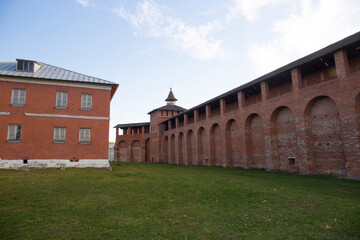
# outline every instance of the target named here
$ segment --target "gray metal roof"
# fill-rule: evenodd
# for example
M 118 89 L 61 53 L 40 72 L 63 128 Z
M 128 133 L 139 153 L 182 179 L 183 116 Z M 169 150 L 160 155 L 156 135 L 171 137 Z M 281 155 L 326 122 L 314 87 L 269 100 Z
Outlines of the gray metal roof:
M 143 122 L 139 123 L 133 123 L 119 124 L 114 127 L 115 128 L 121 128 L 121 129 L 130 127 L 134 127 L 149 126 L 150 124 L 150 122 Z
M 61 68 L 50 65 L 45 63 L 37 62 L 42 65 L 36 72 L 16 71 L 17 62 L 0 62 L 0 75 L 6 76 L 23 77 L 29 78 L 46 79 L 65 81 L 71 81 L 91 83 L 102 84 L 115 85 L 119 85 L 113 82 L 98 78 L 82 74 Z M 24 60 L 27 61 L 34 61 L 32 60 Z

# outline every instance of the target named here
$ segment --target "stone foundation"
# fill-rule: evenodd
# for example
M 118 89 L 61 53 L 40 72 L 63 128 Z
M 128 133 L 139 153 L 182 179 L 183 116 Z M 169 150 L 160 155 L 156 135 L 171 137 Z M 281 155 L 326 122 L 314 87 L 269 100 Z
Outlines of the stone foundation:
M 71 160 L 67 159 L 39 159 L 17 160 L 5 160 L 1 159 L 0 162 L 0 169 L 15 169 L 20 170 L 31 169 L 54 168 L 92 168 L 111 169 L 108 159 L 78 159 L 80 160 L 75 159 Z

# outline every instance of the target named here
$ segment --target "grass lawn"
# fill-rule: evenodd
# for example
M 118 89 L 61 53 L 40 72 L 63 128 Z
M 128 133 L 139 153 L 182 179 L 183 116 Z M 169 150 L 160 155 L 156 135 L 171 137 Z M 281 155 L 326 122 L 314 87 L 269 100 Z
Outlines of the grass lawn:
M 112 164 L 113 171 L 90 169 L 53 169 L 29 171 L 0 170 L 0 239 L 190 239 L 360 239 L 360 181 L 356 181 L 323 176 L 305 176 L 283 173 L 267 172 L 259 170 L 227 169 L 210 167 L 139 164 Z

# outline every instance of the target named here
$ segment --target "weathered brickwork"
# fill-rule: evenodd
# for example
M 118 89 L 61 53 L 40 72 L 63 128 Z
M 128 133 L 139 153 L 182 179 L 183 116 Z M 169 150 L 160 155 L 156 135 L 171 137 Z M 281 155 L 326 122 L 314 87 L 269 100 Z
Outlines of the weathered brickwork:
M 298 171 L 295 167 L 292 157 L 297 160 L 298 156 L 297 138 L 295 124 L 295 118 L 290 109 L 286 107 L 281 107 L 275 110 L 271 118 L 271 129 L 273 156 L 273 169 L 279 170 L 290 171 Z M 296 169 L 290 169 L 294 167 Z
M 155 144 L 154 149 L 151 145 L 149 154 L 154 162 L 176 164 L 253 168 L 260 168 L 306 174 L 330 174 L 360 180 L 360 32 L 350 37 L 244 85 L 206 102 L 155 124 L 159 131 L 155 134 L 150 133 L 146 135 L 149 145 Z M 145 146 L 144 134 L 132 135 L 117 135 L 118 161 L 131 161 L 131 158 L 123 156 L 132 151 L 130 145 L 135 140 L 140 140 L 141 146 Z M 119 145 L 126 141 L 126 149 Z M 145 162 L 145 158 L 141 158 L 141 162 Z

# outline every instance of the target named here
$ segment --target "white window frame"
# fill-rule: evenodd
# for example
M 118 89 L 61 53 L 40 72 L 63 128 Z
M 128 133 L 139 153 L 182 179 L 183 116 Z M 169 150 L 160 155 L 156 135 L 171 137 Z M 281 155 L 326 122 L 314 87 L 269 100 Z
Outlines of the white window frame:
M 64 143 L 66 138 L 66 128 L 64 127 L 54 127 L 54 133 L 53 142 L 60 143 Z
M 86 110 L 91 110 L 92 108 L 92 94 L 82 94 L 81 99 L 81 109 Z
M 22 125 L 18 124 L 9 124 L 8 127 L 8 136 L 7 141 L 10 142 L 21 142 L 22 138 Z
M 79 131 L 79 143 L 82 143 L 89 144 L 91 140 L 91 129 L 89 128 L 80 128 Z
M 26 90 L 24 89 L 13 88 L 12 91 L 11 105 L 19 106 L 23 106 L 25 105 L 26 97 Z M 23 99 L 22 98 L 22 93 L 23 95 Z M 22 99 L 23 101 L 22 103 Z
M 67 108 L 68 98 L 68 92 L 64 91 L 57 91 L 56 94 L 56 108 Z

